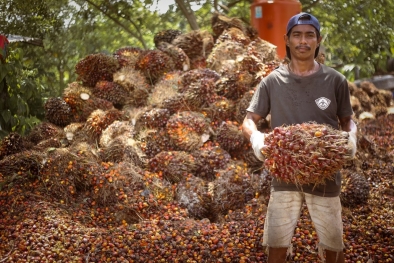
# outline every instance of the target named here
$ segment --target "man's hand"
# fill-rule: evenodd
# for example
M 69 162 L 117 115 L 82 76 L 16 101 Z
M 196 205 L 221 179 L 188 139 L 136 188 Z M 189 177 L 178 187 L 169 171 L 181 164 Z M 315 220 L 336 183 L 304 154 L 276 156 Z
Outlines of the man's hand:
M 264 157 L 261 152 L 262 147 L 264 146 L 265 134 L 257 130 L 253 131 L 250 137 L 250 141 L 252 145 L 252 147 L 256 156 L 260 161 L 264 161 L 265 158 Z
M 356 133 L 351 131 L 352 132 L 348 132 L 349 135 L 348 140 L 348 146 L 351 150 L 351 158 L 354 158 L 357 151 L 357 137 Z

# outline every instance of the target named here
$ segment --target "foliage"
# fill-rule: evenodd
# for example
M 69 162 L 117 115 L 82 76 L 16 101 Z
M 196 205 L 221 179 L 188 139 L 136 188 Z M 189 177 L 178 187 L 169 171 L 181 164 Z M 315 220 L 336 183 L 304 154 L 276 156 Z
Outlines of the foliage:
M 323 43 L 327 49 L 327 54 L 329 55 L 328 64 L 342 71 L 351 81 L 355 79 L 354 68 L 360 69 L 360 78 L 366 78 L 385 71 L 387 58 L 393 56 L 394 42 L 394 22 L 392 18 L 394 15 L 394 2 L 390 0 L 366 1 L 368 0 L 344 0 L 332 1 L 328 0 L 312 1 L 302 1 L 304 11 L 313 13 L 321 22 L 324 39 Z
M 11 51 L 6 64 L 0 64 L 0 76 L 1 80 L 0 89 L 1 98 L 0 109 L 0 124 L 1 128 L 0 133 L 0 138 L 2 138 L 12 131 L 16 132 L 20 134 L 24 134 L 30 130 L 35 125 L 40 122 L 39 120 L 42 116 L 43 112 L 41 107 L 40 92 L 40 87 L 37 87 L 36 82 L 37 72 L 33 69 L 28 69 L 22 64 L 30 62 L 24 61 L 22 49 L 16 49 Z M 37 114 L 38 118 L 34 115 Z

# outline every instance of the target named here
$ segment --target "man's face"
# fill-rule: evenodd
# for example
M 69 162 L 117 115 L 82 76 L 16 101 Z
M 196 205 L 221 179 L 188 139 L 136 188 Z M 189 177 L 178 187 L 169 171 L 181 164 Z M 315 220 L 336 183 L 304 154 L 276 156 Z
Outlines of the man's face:
M 290 49 L 292 59 L 300 59 L 302 60 L 314 58 L 316 48 L 317 48 L 321 40 L 321 37 L 318 38 L 316 29 L 311 25 L 297 25 L 293 27 L 289 36 L 286 35 L 285 38 L 286 43 Z

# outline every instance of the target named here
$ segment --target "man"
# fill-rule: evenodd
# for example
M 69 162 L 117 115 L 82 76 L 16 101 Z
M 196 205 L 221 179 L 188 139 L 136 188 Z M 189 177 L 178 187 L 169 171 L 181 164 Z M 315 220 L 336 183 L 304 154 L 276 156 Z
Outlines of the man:
M 352 158 L 356 151 L 356 136 L 357 128 L 351 117 L 353 115 L 347 81 L 343 75 L 325 65 L 318 63 L 315 59 L 319 51 L 319 46 L 322 39 L 320 35 L 320 24 L 315 17 L 307 13 L 300 13 L 290 19 L 287 26 L 287 32 L 284 38 L 286 45 L 287 55 L 290 61 L 288 65 L 282 65 L 261 81 L 252 99 L 243 123 L 243 132 L 246 138 L 250 139 L 255 154 L 262 162 L 264 158 L 260 151 L 264 144 L 265 134 L 257 130 L 256 123 L 271 113 L 271 128 L 286 125 L 291 125 L 313 121 L 320 124 L 329 125 L 337 129 L 341 129 L 349 133 L 349 144 L 352 150 Z M 267 247 L 268 255 L 268 263 L 279 262 L 285 262 L 287 257 L 291 252 L 291 241 L 297 221 L 300 215 L 302 204 L 305 200 L 319 239 L 319 254 L 327 263 L 344 262 L 342 233 L 343 229 L 339 196 L 341 188 L 341 176 L 338 171 L 333 180 L 326 180 L 325 185 L 302 185 L 302 191 L 294 184 L 289 184 L 273 179 L 271 188 L 271 192 L 264 229 L 263 246 Z

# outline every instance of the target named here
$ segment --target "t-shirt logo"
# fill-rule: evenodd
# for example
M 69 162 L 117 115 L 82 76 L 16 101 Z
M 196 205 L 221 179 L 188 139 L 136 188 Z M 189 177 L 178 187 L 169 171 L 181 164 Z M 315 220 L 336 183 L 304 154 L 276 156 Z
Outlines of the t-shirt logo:
M 315 101 L 318 107 L 322 110 L 324 110 L 330 105 L 331 101 L 328 99 L 324 97 L 321 97 L 315 100 Z

